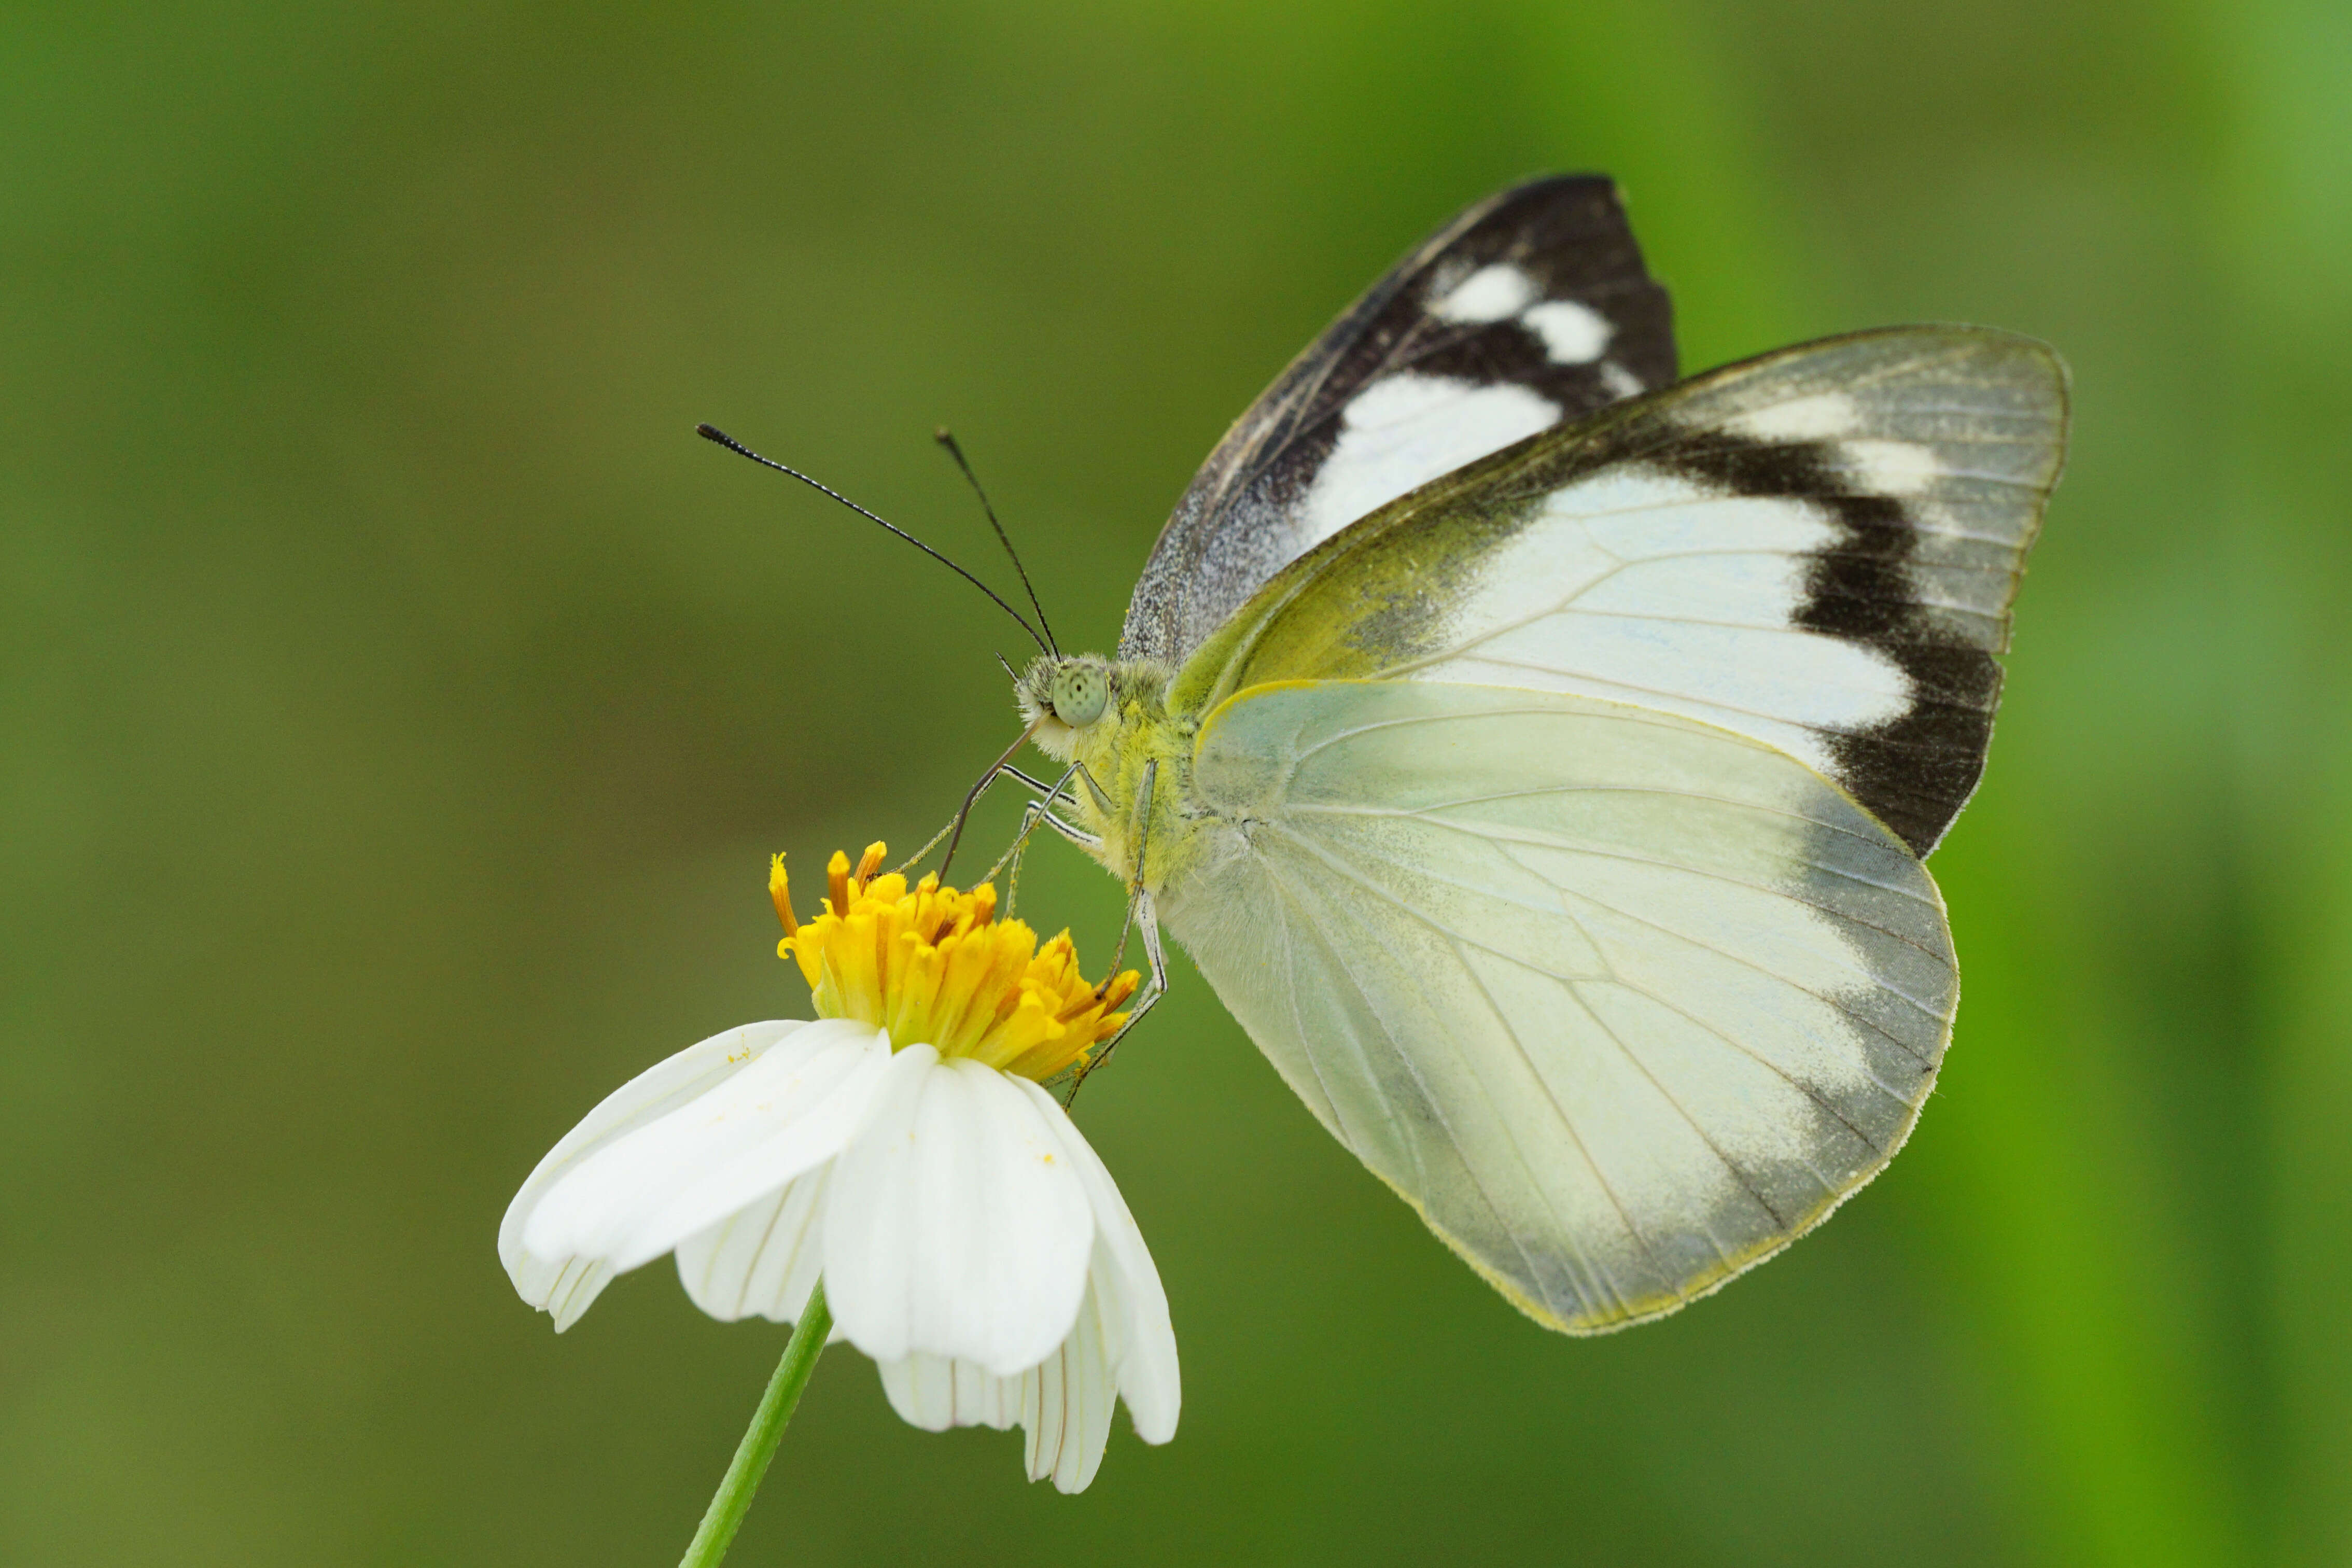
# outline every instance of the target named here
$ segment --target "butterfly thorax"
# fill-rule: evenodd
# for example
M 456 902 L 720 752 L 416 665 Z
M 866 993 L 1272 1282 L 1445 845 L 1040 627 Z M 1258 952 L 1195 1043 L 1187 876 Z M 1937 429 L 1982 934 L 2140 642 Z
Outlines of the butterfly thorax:
M 1188 715 L 1171 715 L 1165 703 L 1171 671 L 1157 659 L 1108 660 L 1097 656 L 1039 657 L 1016 681 L 1016 700 L 1040 750 L 1078 768 L 1067 787 L 1076 803 L 1064 813 L 1102 841 L 1090 851 L 1111 873 L 1132 884 L 1141 852 L 1144 886 L 1158 887 L 1182 856 L 1190 834 L 1186 832 L 1194 721 Z M 1152 783 L 1148 802 L 1142 794 L 1147 773 Z

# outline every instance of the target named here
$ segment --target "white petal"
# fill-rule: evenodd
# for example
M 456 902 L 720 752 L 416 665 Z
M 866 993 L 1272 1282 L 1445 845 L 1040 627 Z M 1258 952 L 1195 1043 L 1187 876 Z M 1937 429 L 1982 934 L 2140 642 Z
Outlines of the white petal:
M 704 1095 L 598 1150 L 555 1184 L 530 1215 L 522 1231 L 525 1249 L 543 1257 L 578 1256 L 604 1259 L 616 1273 L 635 1268 L 834 1156 L 862 1120 L 888 1057 L 887 1035 L 848 1021 L 824 1020 L 809 1025 Z
M 756 1315 L 782 1322 L 796 1322 L 823 1269 L 823 1199 L 830 1167 L 824 1166 L 799 1177 L 772 1196 L 763 1198 L 679 1244 L 676 1255 L 681 1282 L 698 1307 L 715 1318 L 728 1321 Z M 841 1339 L 837 1325 L 830 1339 Z
M 892 1406 L 908 1423 L 931 1432 L 980 1424 L 1002 1429 L 1017 1423 L 1028 1429 L 1024 1457 L 1030 1480 L 1052 1477 L 1060 1491 L 1076 1493 L 1090 1483 L 1103 1457 L 1117 1396 L 1107 1342 L 1108 1321 L 1097 1297 L 1090 1289 L 1082 1301 L 1071 1335 L 1041 1363 L 1012 1377 L 994 1376 L 971 1362 L 919 1353 L 878 1368 Z
M 546 1192 L 586 1157 L 624 1135 L 670 1112 L 742 1070 L 777 1042 L 802 1027 L 800 1020 L 751 1023 L 706 1039 L 650 1067 L 605 1098 L 542 1158 L 510 1203 L 499 1229 L 499 1253 L 519 1293 L 528 1304 L 553 1312 L 558 1331 L 569 1327 L 611 1279 L 614 1271 L 598 1260 L 566 1253 L 534 1255 L 523 1246 L 524 1226 Z
M 531 1270 L 528 1289 L 520 1279 L 517 1287 L 529 1303 L 551 1313 L 554 1331 L 561 1333 L 575 1323 L 614 1276 L 613 1270 L 601 1261 L 573 1257 L 553 1261 L 543 1261 L 526 1257 L 526 1268 Z M 516 1278 L 516 1270 L 509 1269 L 510 1278 Z
M 965 1058 L 941 1062 L 928 1046 L 903 1048 L 891 1061 L 865 1123 L 834 1164 L 824 1222 L 828 1299 L 849 1340 L 877 1362 L 893 1363 L 919 1353 L 971 1360 L 991 1373 L 1005 1377 L 1038 1364 L 1069 1334 L 1085 1287 L 1095 1227 L 1085 1184 L 1055 1131 L 1016 1079 Z
M 1107 1352 L 1139 1436 L 1150 1443 L 1165 1443 L 1174 1436 L 1181 1405 L 1181 1379 L 1169 1306 L 1161 1281 L 1137 1224 L 1106 1167 L 1062 1108 L 1041 1088 L 1021 1080 L 1043 1115 L 1055 1125 L 1064 1147 L 1085 1185 L 1094 1216 L 1096 1239 L 1088 1270 L 1103 1310 Z
M 1022 1421 L 1027 1431 L 1026 1468 L 1031 1481 L 1051 1476 L 1057 1489 L 1066 1494 L 1082 1491 L 1095 1476 L 1106 1447 L 1116 1395 L 1113 1373 L 1107 1353 L 1103 1308 L 1098 1297 L 1090 1290 L 1083 1302 L 1071 1334 L 1054 1355 L 1024 1375 Z
M 986 1426 L 1003 1431 L 1017 1420 L 1021 1379 L 994 1377 L 971 1362 L 922 1354 L 878 1365 L 885 1390 L 895 1410 L 908 1423 L 928 1431 L 943 1431 L 957 1426 Z

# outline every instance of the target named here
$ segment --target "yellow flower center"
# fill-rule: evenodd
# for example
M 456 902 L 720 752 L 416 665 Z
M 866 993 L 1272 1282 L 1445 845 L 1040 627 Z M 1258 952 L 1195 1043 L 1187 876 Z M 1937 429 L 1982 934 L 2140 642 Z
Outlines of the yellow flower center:
M 1039 946 L 1034 931 L 1019 920 L 996 921 L 996 889 L 985 883 L 964 894 L 927 874 L 910 891 L 903 875 L 878 876 L 886 847 L 876 842 L 854 868 L 844 852 L 832 857 L 823 914 L 803 923 L 793 914 L 782 856 L 773 857 L 769 889 L 786 934 L 778 953 L 794 959 L 811 987 L 818 1016 L 856 1020 L 887 1031 L 894 1049 L 919 1043 L 1041 1081 L 1084 1063 L 1096 1046 L 1116 1035 L 1127 1015 L 1113 1011 L 1135 992 L 1140 976 L 1130 970 L 1097 988 L 1084 980 L 1067 931 Z

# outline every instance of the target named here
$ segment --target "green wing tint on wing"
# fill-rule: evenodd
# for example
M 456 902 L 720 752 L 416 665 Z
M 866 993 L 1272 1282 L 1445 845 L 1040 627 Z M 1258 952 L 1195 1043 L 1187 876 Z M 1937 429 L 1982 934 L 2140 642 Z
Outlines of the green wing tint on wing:
M 2017 582 L 2060 463 L 2066 418 L 2063 368 L 2032 340 L 1978 328 L 1897 328 L 1824 341 L 1722 369 L 1527 439 L 1413 491 L 1339 534 L 1274 578 L 1188 661 L 1171 693 L 1171 708 L 1200 713 L 1230 693 L 1273 679 L 1339 677 L 1490 684 L 1583 693 L 1681 713 L 1767 742 L 1832 777 L 1925 856 L 1973 790 L 1987 752 Z
M 1822 777 L 1772 748 L 1692 720 L 1573 695 L 1431 683 L 1332 681 L 1262 686 L 1223 703 L 1202 728 L 1195 753 L 1196 850 L 1159 894 L 1161 915 L 1248 1031 L 1323 1123 L 1513 1300 L 1548 1325 L 1599 1332 L 1670 1310 L 1767 1256 L 1819 1220 L 1885 1163 L 1908 1132 L 1948 1038 L 1957 985 L 1943 908 L 1932 880 L 1899 839 Z

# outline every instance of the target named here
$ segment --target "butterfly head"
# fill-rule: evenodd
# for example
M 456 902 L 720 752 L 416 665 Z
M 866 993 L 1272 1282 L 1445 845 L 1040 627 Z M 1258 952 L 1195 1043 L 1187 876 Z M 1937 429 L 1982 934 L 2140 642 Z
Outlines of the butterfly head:
M 1031 662 L 1016 679 L 1016 698 L 1024 721 L 1034 726 L 1034 741 L 1051 755 L 1066 758 L 1076 744 L 1079 733 L 1097 723 L 1113 709 L 1113 670 L 1098 657 L 1043 655 Z

